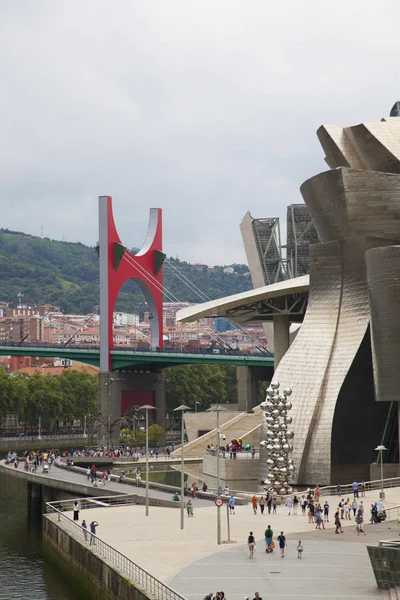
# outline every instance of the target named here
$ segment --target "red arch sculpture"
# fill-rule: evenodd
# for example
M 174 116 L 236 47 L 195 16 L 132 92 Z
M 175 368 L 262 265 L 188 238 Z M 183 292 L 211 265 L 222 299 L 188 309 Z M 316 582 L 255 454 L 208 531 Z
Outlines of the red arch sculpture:
M 162 210 L 158 208 L 150 209 L 149 225 L 145 241 L 139 252 L 133 256 L 122 244 L 115 225 L 112 209 L 112 196 L 100 196 L 99 201 L 99 242 L 100 264 L 100 370 L 109 372 L 112 368 L 110 352 L 113 348 L 113 314 L 116 301 L 119 292 L 124 283 L 129 279 L 134 279 L 143 292 L 149 309 L 151 321 L 151 349 L 163 348 L 163 331 L 162 308 L 163 299 L 162 284 L 162 266 L 165 256 L 162 251 Z

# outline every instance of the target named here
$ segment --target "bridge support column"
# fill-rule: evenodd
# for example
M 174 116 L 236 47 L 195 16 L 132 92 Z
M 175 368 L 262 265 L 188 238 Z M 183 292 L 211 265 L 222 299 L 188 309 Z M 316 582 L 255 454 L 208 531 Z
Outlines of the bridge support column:
M 29 516 L 36 515 L 40 515 L 42 512 L 42 504 L 43 500 L 42 485 L 30 482 L 27 482 L 27 502 L 28 514 Z
M 270 381 L 272 377 L 273 371 L 271 367 L 260 367 L 238 366 L 237 371 L 238 401 L 238 405 L 239 411 L 249 411 L 260 403 L 259 392 L 259 381 Z
M 163 373 L 114 372 L 110 373 L 99 373 L 98 385 L 99 411 L 112 423 L 126 413 L 132 407 L 139 407 L 147 404 L 155 407 L 156 411 L 149 411 L 149 424 L 158 423 L 165 431 L 166 417 L 165 411 L 166 403 L 166 392 L 165 377 Z M 108 437 L 107 427 L 99 425 L 99 442 L 106 444 Z M 118 424 L 113 428 L 111 440 L 114 445 L 119 444 L 119 435 L 120 427 Z
M 289 315 L 274 315 L 273 319 L 274 331 L 274 366 L 275 370 L 276 370 L 281 360 L 289 348 L 290 344 L 290 331 L 289 333 L 290 326 Z

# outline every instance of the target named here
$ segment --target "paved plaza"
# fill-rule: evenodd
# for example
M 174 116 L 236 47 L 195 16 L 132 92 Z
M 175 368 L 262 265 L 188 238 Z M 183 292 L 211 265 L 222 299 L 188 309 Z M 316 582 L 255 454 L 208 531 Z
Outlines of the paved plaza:
M 179 509 L 151 507 L 149 517 L 145 517 L 143 505 L 96 510 L 96 518 L 99 523 L 98 536 L 155 576 L 168 584 L 190 600 L 202 600 L 207 593 L 223 590 L 228 600 L 254 596 L 256 590 L 264 600 L 277 596 L 281 600 L 319 600 L 325 598 L 382 598 L 382 592 L 377 588 L 365 545 L 399 536 L 400 530 L 397 524 L 397 511 L 392 515 L 396 520 L 377 525 L 365 524 L 366 536 L 357 536 L 354 521 L 343 521 L 344 534 L 334 534 L 333 515 L 339 497 L 327 497 L 331 507 L 331 521 L 325 531 L 315 530 L 315 525 L 308 523 L 308 518 L 300 514 L 288 516 L 284 507 L 278 507 L 278 515 L 253 515 L 251 505 L 236 507 L 236 514 L 231 516 L 231 537 L 237 543 L 216 545 L 216 508 L 194 500 L 194 518 L 185 517 L 185 530 L 180 530 L 180 513 Z M 272 526 L 275 538 L 283 529 L 288 541 L 285 559 L 280 559 L 278 550 L 271 555 L 265 554 L 264 531 L 268 523 Z M 249 560 L 246 542 L 250 529 L 254 532 L 257 542 L 255 560 Z M 400 504 L 400 488 L 387 490 L 386 507 Z M 377 499 L 377 492 L 369 492 L 363 500 L 368 518 L 370 504 Z M 226 510 L 222 508 L 222 540 L 227 539 Z M 297 559 L 296 546 L 299 539 L 304 543 L 303 560 Z M 93 510 L 81 511 L 80 518 L 93 519 Z
M 232 544 L 216 545 L 216 508 L 211 500 L 193 499 L 194 518 L 185 516 L 185 529 L 180 530 L 180 509 L 149 506 L 149 516 L 145 517 L 145 507 L 141 505 L 99 508 L 80 511 L 79 523 L 84 517 L 88 523 L 95 518 L 99 524 L 97 533 L 99 537 L 153 575 L 171 586 L 190 600 L 202 600 L 206 594 L 223 590 L 228 600 L 243 600 L 247 595 L 251 600 L 257 590 L 264 600 L 277 597 L 281 600 L 321 600 L 327 598 L 362 599 L 385 598 L 384 594 L 377 588 L 365 545 L 376 543 L 380 540 L 399 539 L 400 528 L 397 522 L 398 508 L 388 512 L 391 521 L 375 525 L 369 523 L 370 504 L 378 499 L 378 491 L 373 491 L 360 498 L 364 502 L 366 522 L 365 526 L 366 536 L 357 536 L 354 521 L 342 521 L 344 533 L 339 535 L 334 534 L 333 517 L 339 498 L 322 496 L 321 501 L 328 500 L 331 509 L 330 520 L 326 530 L 317 530 L 299 510 L 299 514 L 288 516 L 284 506 L 278 506 L 277 514 L 254 515 L 251 504 L 236 507 L 236 514 L 230 517 Z M 283 529 L 288 543 L 285 559 L 280 559 L 279 551 L 266 555 L 264 541 L 264 530 L 270 524 L 274 530 L 274 539 Z M 54 468 L 50 476 L 66 481 L 85 482 L 84 474 Z M 400 488 L 386 489 L 385 509 L 400 505 Z M 144 494 L 145 489 L 111 483 L 106 486 L 110 493 L 120 491 Z M 246 542 L 249 531 L 253 531 L 257 542 L 254 561 L 249 559 Z M 222 540 L 227 540 L 227 513 L 225 505 L 221 510 Z M 171 493 L 149 490 L 152 497 L 171 499 Z M 300 538 L 304 546 L 303 560 L 297 559 L 296 546 Z

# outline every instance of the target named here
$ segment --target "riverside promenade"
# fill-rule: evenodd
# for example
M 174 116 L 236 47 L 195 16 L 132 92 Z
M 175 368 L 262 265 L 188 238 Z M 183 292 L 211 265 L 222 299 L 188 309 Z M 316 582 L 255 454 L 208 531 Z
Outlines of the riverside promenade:
M 331 518 L 326 530 L 317 530 L 302 514 L 288 516 L 285 507 L 278 506 L 278 515 L 254 515 L 250 504 L 236 507 L 236 514 L 230 517 L 231 537 L 236 543 L 216 546 L 216 507 L 208 500 L 194 498 L 194 518 L 185 516 L 185 530 L 180 530 L 180 511 L 176 508 L 150 506 L 149 517 L 145 516 L 144 506 L 138 505 L 80 510 L 79 523 L 84 518 L 88 523 L 95 518 L 98 522 L 97 536 L 157 578 L 170 585 L 179 593 L 190 600 L 202 600 L 207 593 L 223 590 L 229 600 L 243 600 L 246 595 L 253 599 L 256 590 L 264 600 L 274 597 L 284 600 L 321 600 L 327 598 L 369 599 L 386 597 L 377 587 L 365 546 L 383 539 L 398 538 L 400 530 L 397 524 L 397 510 L 390 516 L 396 520 L 376 525 L 368 524 L 369 505 L 377 499 L 378 491 L 371 491 L 362 498 L 365 508 L 367 536 L 356 536 L 354 520 L 343 523 L 344 534 L 334 535 L 333 516 L 340 497 L 336 496 L 322 496 L 321 500 L 328 500 L 331 508 Z M 288 541 L 285 559 L 280 559 L 278 551 L 271 555 L 265 554 L 264 531 L 268 523 L 273 527 L 275 539 L 283 529 Z M 400 488 L 386 489 L 385 508 L 400 505 Z M 85 478 L 82 474 L 53 468 L 51 476 L 83 482 Z M 106 488 L 111 495 L 115 491 L 144 493 L 144 489 L 110 482 Z M 249 560 L 246 542 L 250 530 L 254 532 L 257 543 L 254 560 Z M 221 508 L 222 523 L 222 540 L 226 539 L 226 507 Z M 303 560 L 297 560 L 296 546 L 299 538 L 304 544 Z M 151 495 L 170 499 L 172 494 L 151 490 Z M 71 517 L 73 513 L 63 513 Z
M 231 537 L 238 543 L 216 546 L 216 507 L 202 506 L 194 500 L 194 518 L 185 516 L 185 530 L 180 530 L 178 510 L 150 506 L 149 516 L 145 517 L 144 506 L 132 506 L 94 510 L 81 511 L 80 516 L 89 521 L 95 517 L 99 524 L 97 531 L 99 537 L 156 577 L 190 600 L 202 600 L 207 593 L 223 590 L 229 600 L 244 600 L 245 595 L 252 598 L 257 590 L 263 599 L 276 598 L 282 600 L 365 599 L 385 599 L 384 593 L 377 588 L 365 544 L 376 543 L 380 540 L 398 537 L 400 531 L 396 521 L 374 525 L 368 524 L 368 507 L 376 498 L 377 492 L 370 492 L 362 499 L 366 509 L 366 536 L 357 536 L 354 521 L 343 521 L 343 534 L 335 535 L 333 524 L 333 513 L 339 499 L 337 496 L 327 498 L 333 511 L 326 530 L 316 530 L 314 524 L 308 524 L 308 518 L 300 514 L 287 516 L 284 506 L 278 506 L 278 515 L 254 515 L 250 504 L 236 508 L 236 514 L 231 516 Z M 278 549 L 271 555 L 265 554 L 264 531 L 268 523 L 273 527 L 275 539 L 283 529 L 288 541 L 285 559 L 280 559 Z M 249 560 L 246 542 L 250 529 L 254 532 L 257 543 L 254 560 Z M 387 489 L 386 506 L 400 504 L 400 488 Z M 303 560 L 297 560 L 296 546 L 299 539 L 304 542 Z M 224 506 L 222 514 L 222 539 L 226 538 L 226 510 Z

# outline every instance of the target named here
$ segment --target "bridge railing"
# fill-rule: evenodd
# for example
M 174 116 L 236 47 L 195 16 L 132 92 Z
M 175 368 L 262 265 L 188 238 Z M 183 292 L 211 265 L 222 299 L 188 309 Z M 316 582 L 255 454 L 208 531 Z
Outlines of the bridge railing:
M 263 356 L 267 358 L 273 358 L 273 353 L 266 349 L 253 349 L 250 351 L 246 351 L 234 348 L 199 348 L 156 348 L 158 349 L 146 348 L 134 349 L 128 346 L 123 348 L 117 347 L 112 350 L 117 351 L 124 351 L 137 352 L 138 354 L 147 353 L 188 354 L 211 355 L 215 355 L 252 356 Z M 88 344 L 72 343 L 67 345 L 61 344 L 38 342 L 25 342 L 21 344 L 18 342 L 11 342 L 5 343 L 1 342 L 0 347 L 23 348 L 43 348 L 65 350 L 65 349 L 93 351 L 98 352 L 100 347 L 96 344 Z
M 84 528 L 65 514 L 56 505 L 63 505 L 64 501 L 56 503 L 52 502 L 46 503 L 46 516 L 50 518 L 64 530 L 83 545 L 88 547 L 100 557 L 140 588 L 144 590 L 158 600 L 187 600 L 172 588 L 162 582 L 114 548 L 105 542 L 99 537 Z M 91 506 L 85 506 L 85 509 L 98 507 L 99 508 L 104 505 L 107 498 L 110 502 L 112 497 L 100 497 L 98 498 L 91 498 Z M 84 501 L 86 502 L 90 499 L 79 499 L 80 506 L 82 507 Z M 120 499 L 115 497 L 115 502 Z M 127 504 L 129 500 L 125 497 Z M 67 501 L 70 505 L 71 501 Z M 123 500 L 119 502 L 122 504 Z
M 42 434 L 39 439 L 39 436 L 37 432 L 36 432 L 16 436 L 14 435 L 9 436 L 5 435 L 0 436 L 0 441 L 24 441 L 28 442 L 42 440 L 47 441 L 56 440 L 65 440 L 88 439 L 88 435 L 84 435 L 83 433 L 59 434 Z M 93 437 L 97 439 L 97 433 L 90 436 L 91 438 Z

